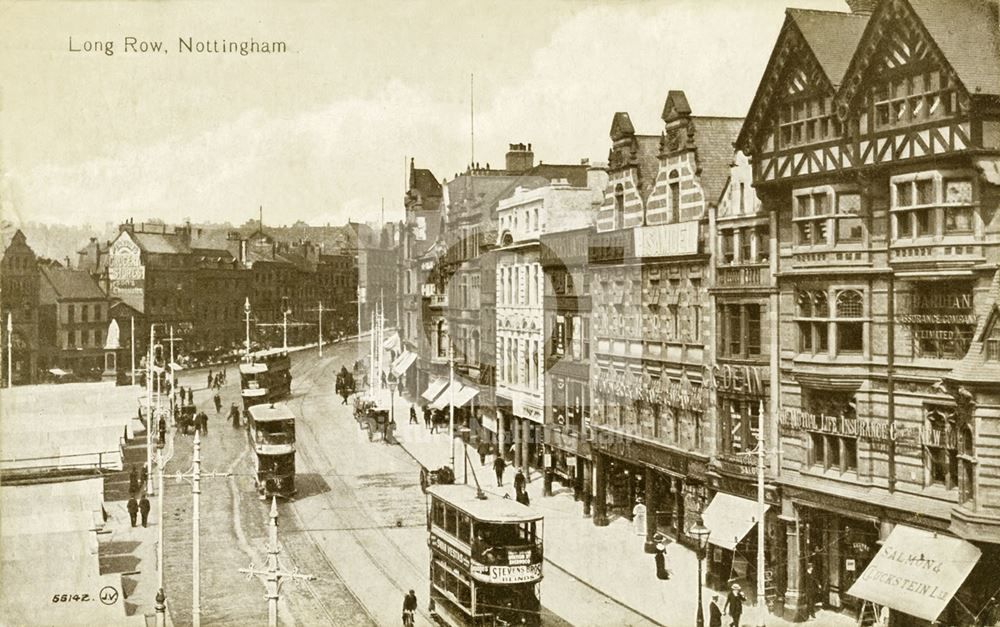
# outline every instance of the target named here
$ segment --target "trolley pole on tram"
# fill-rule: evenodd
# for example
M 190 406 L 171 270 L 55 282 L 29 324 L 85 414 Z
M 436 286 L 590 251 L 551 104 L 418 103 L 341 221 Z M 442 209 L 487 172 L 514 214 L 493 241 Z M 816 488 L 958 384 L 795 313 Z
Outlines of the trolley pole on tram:
M 268 602 L 268 627 L 277 627 L 279 592 L 283 578 L 295 581 L 303 580 L 307 581 L 316 579 L 315 575 L 299 573 L 298 567 L 291 571 L 283 570 L 280 566 L 278 556 L 280 552 L 278 541 L 278 514 L 276 502 L 276 497 L 272 497 L 272 502 L 270 510 L 269 538 L 267 569 L 257 569 L 252 562 L 248 568 L 241 568 L 238 572 L 246 574 L 248 581 L 255 576 L 265 576 L 266 592 L 266 598 Z

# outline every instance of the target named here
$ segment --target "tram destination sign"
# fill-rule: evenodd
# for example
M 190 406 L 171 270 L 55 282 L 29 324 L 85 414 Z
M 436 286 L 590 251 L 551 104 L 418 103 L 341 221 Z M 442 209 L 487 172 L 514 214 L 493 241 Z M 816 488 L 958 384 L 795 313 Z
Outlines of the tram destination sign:
M 531 583 L 542 578 L 542 564 L 515 565 L 495 565 L 487 566 L 479 564 L 474 564 L 470 571 L 473 577 L 486 583 L 503 584 Z

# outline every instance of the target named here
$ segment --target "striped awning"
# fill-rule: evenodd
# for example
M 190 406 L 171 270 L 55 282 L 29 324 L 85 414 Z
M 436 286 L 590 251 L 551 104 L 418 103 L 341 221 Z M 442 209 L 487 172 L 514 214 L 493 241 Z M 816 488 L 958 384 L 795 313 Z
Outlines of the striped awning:
M 423 393 L 421 397 L 430 402 L 434 401 L 442 391 L 448 384 L 448 380 L 441 378 L 436 378 L 430 383 L 428 387 Z
M 392 363 L 391 370 L 394 375 L 398 377 L 402 376 L 415 362 L 417 358 L 417 354 L 409 351 L 405 351 Z

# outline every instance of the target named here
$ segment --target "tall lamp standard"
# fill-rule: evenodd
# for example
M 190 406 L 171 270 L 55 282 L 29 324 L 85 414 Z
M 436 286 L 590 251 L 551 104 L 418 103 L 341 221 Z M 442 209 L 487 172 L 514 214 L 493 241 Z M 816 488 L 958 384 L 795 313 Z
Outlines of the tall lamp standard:
M 697 627 L 704 627 L 704 620 L 702 596 L 702 563 L 706 553 L 709 538 L 711 530 L 704 526 L 702 518 L 699 516 L 698 521 L 689 530 L 689 534 L 695 537 L 698 551 L 697 555 L 698 561 L 698 589 L 696 623 Z

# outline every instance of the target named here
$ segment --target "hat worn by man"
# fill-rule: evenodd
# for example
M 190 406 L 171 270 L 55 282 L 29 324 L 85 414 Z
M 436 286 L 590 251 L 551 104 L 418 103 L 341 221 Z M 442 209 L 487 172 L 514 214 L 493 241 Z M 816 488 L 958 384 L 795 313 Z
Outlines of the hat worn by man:
M 741 590 L 741 586 L 737 583 L 733 583 L 735 584 L 732 584 L 732 590 L 736 591 L 740 591 Z

